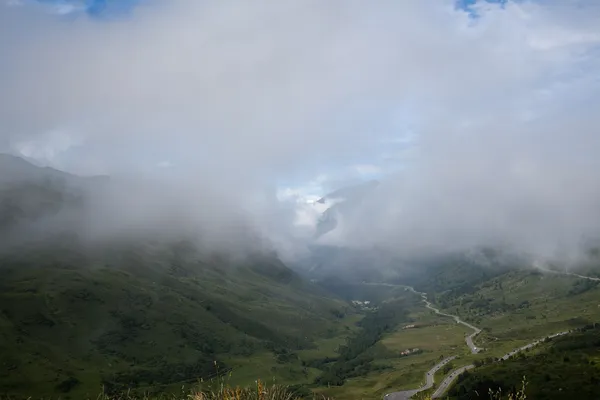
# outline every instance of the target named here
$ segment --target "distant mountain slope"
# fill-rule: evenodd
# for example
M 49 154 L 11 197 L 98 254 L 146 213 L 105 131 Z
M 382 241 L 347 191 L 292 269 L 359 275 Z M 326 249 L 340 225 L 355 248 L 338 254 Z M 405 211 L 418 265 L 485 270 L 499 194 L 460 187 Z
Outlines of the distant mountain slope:
M 353 212 L 361 203 L 365 197 L 372 193 L 375 188 L 379 185 L 378 181 L 373 180 L 357 185 L 341 188 L 319 199 L 318 203 L 328 206 L 318 221 L 316 232 L 316 237 L 322 236 L 333 230 L 338 226 L 339 220 Z
M 364 280 L 373 281 L 396 279 L 399 268 L 401 264 L 396 256 L 391 251 L 376 247 L 366 248 L 347 247 L 327 240 L 328 236 L 337 232 L 345 219 L 352 218 L 355 212 L 359 211 L 364 201 L 377 189 L 379 181 L 374 180 L 355 185 L 342 188 L 328 194 L 317 201 L 321 205 L 327 207 L 318 220 L 315 232 L 316 241 L 309 249 L 305 256 L 295 261 L 294 266 L 306 276 L 320 281 L 357 282 Z
M 84 206 L 96 190 L 105 187 L 110 180 L 107 176 L 81 177 L 50 168 L 39 167 L 21 158 L 0 153 L 0 249 L 11 243 L 26 237 L 30 240 L 43 236 L 53 229 L 58 228 L 56 220 L 60 219 L 60 224 L 73 230 L 85 223 L 85 217 L 83 213 Z
M 475 249 L 470 251 L 447 253 L 431 256 L 424 256 L 403 260 L 404 268 L 398 282 L 413 286 L 419 291 L 432 293 L 451 292 L 460 292 L 469 290 L 481 283 L 512 270 L 527 266 L 523 259 L 490 249 Z
M 74 175 L 49 167 L 40 167 L 22 158 L 7 154 L 0 153 L 0 186 L 17 182 L 20 183 L 54 184 L 68 187 L 76 185 L 85 185 L 86 182 L 94 182 L 108 180 L 108 176 L 100 176 L 82 177 Z
M 358 249 L 343 247 L 319 245 L 310 246 L 310 252 L 303 258 L 296 261 L 295 267 L 311 278 L 321 281 L 330 280 L 354 282 L 369 281 L 380 281 L 397 280 L 402 266 L 401 261 L 392 252 L 377 248 L 365 249 Z
M 66 173 L 50 168 L 41 168 L 29 162 L 22 158 L 6 154 L 0 154 L 0 171 L 3 171 L 0 175 L 0 184 L 8 182 L 25 182 L 40 181 L 44 179 L 54 179 L 59 180 L 76 179 L 76 177 Z

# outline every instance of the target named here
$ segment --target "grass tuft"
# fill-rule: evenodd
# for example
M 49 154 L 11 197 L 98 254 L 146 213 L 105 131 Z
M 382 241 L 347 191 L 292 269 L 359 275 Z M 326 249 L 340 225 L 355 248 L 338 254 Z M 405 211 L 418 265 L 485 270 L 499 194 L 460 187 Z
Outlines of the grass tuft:
M 165 395 L 159 397 L 155 397 L 147 395 L 136 395 L 128 393 L 117 395 L 100 394 L 96 400 L 302 400 L 289 387 L 280 385 L 267 386 L 263 381 L 257 380 L 254 386 L 245 388 L 229 386 L 222 381 L 216 388 L 205 390 L 193 390 L 188 393 Z M 332 400 L 325 397 L 319 397 L 320 400 Z

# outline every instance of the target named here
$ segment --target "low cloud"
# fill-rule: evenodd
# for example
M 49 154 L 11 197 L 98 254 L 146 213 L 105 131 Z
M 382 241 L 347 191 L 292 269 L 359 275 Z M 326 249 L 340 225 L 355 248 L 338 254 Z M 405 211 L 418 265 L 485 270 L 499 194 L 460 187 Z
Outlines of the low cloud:
M 600 55 L 599 6 L 592 1 L 505 2 L 502 6 L 481 1 L 474 6 L 476 18 L 457 8 L 453 0 L 383 1 L 367 5 L 360 1 L 308 2 L 209 3 L 187 0 L 142 3 L 126 18 L 98 20 L 85 15 L 66 19 L 27 5 L 0 8 L 0 149 L 40 158 L 74 173 L 104 173 L 169 182 L 169 195 L 183 215 L 194 214 L 210 232 L 226 225 L 239 229 L 239 219 L 283 248 L 291 249 L 308 236 L 295 230 L 297 200 L 277 200 L 278 184 L 283 181 L 307 182 L 334 169 L 354 168 L 359 175 L 382 174 L 382 182 L 370 199 L 348 216 L 335 236 L 340 245 L 383 245 L 402 253 L 498 244 L 520 250 L 550 255 L 574 253 L 584 239 L 597 237 L 600 206 L 598 117 Z M 144 206 L 133 214 L 144 220 Z M 166 160 L 173 164 L 170 168 L 156 168 Z

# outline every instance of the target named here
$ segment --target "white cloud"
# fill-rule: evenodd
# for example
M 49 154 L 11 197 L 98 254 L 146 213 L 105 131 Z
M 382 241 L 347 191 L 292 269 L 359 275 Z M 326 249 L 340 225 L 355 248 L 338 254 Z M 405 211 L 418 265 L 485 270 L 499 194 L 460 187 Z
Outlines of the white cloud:
M 157 162 L 157 167 L 162 168 L 168 168 L 173 166 L 173 163 L 169 161 L 162 161 L 158 163 Z
M 382 243 L 398 249 L 465 246 L 483 242 L 500 242 L 544 249 L 594 233 L 599 215 L 600 188 L 594 172 L 600 170 L 598 134 L 599 71 L 599 6 L 593 2 L 507 2 L 504 7 L 480 2 L 475 21 L 454 6 L 454 0 L 383 1 L 367 4 L 361 1 L 202 2 L 189 0 L 175 0 L 138 7 L 130 20 L 94 21 L 84 16 L 69 21 L 22 7 L 0 7 L 0 146 L 58 161 L 67 153 L 73 170 L 95 168 L 117 172 L 131 172 L 138 165 L 168 158 L 177 168 L 177 178 L 193 182 L 182 194 L 188 196 L 191 186 L 200 198 L 206 186 L 229 201 L 222 203 L 245 211 L 266 231 L 279 233 L 293 225 L 297 210 L 272 211 L 277 201 L 273 182 L 294 181 L 297 176 L 315 176 L 315 181 L 297 185 L 287 196 L 307 199 L 327 192 L 364 174 L 402 170 L 383 184 L 375 199 L 338 233 L 347 243 Z M 75 151 L 57 139 L 48 140 L 48 132 L 64 125 L 81 140 Z
M 24 4 L 24 0 L 6 0 L 6 5 L 10 7 L 18 6 L 22 6 Z
M 59 129 L 54 129 L 33 137 L 27 137 L 12 143 L 12 148 L 13 152 L 46 165 L 61 166 L 60 158 L 62 154 L 81 144 L 81 139 L 71 134 L 67 130 Z
M 327 205 L 317 202 L 323 195 L 323 189 L 314 180 L 312 185 L 308 185 L 304 187 L 290 188 L 280 188 L 277 192 L 277 197 L 280 202 L 290 203 L 294 214 L 293 223 L 294 227 L 301 230 L 300 235 L 312 235 L 314 232 L 319 219 L 322 214 L 330 205 Z M 317 177 L 316 181 L 320 180 Z
M 382 169 L 379 166 L 371 164 L 357 164 L 352 167 L 352 169 L 358 173 L 361 177 L 367 177 L 365 178 L 372 177 L 378 175 L 382 173 Z

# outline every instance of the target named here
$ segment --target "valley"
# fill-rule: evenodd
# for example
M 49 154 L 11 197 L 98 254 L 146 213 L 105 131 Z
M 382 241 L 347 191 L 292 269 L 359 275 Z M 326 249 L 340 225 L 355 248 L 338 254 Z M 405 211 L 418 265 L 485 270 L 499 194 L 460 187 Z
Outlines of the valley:
M 207 388 L 219 376 L 231 385 L 249 386 L 258 378 L 290 386 L 306 397 L 310 392 L 339 399 L 406 398 L 395 393 L 442 396 L 444 391 L 451 393 L 460 372 L 471 369 L 472 374 L 518 348 L 527 351 L 532 343 L 557 332 L 572 330 L 600 321 L 600 292 L 594 281 L 578 276 L 513 268 L 470 287 L 430 293 L 395 283 L 365 283 L 339 284 L 333 293 L 316 283 L 310 283 L 274 259 L 262 256 L 241 263 L 189 255 L 175 263 L 183 247 L 128 247 L 107 260 L 98 259 L 67 246 L 56 252 L 40 253 L 38 258 L 4 255 L 0 298 L 2 347 L 4 372 L 0 377 L 3 392 L 12 396 L 56 393 L 65 398 L 92 397 L 103 386 L 110 393 L 126 389 L 159 394 L 197 385 L 200 379 Z M 37 392 L 26 389 L 35 385 Z M 413 390 L 427 384 L 423 390 Z
M 381 398 L 394 389 L 415 395 L 415 389 L 425 384 L 428 371 L 437 370 L 432 390 L 424 390 L 425 394 L 441 397 L 451 387 L 461 372 L 485 365 L 490 365 L 496 359 L 506 359 L 520 352 L 527 352 L 548 338 L 560 336 L 565 332 L 575 330 L 600 320 L 600 293 L 594 284 L 588 286 L 584 281 L 595 282 L 595 279 L 567 274 L 546 274 L 530 269 L 511 269 L 478 284 L 463 293 L 459 290 L 434 294 L 445 306 L 441 315 L 436 313 L 436 307 L 426 300 L 410 312 L 411 329 L 404 329 L 400 326 L 395 332 L 387 334 L 380 343 L 389 350 L 393 350 L 396 356 L 387 358 L 386 363 L 393 366 L 394 370 L 351 379 L 344 386 L 324 392 L 338 398 L 376 398 L 368 395 L 369 391 L 375 391 L 377 397 Z M 474 300 L 484 297 L 492 304 L 486 309 L 475 309 L 471 307 Z M 407 348 L 419 348 L 419 354 L 402 357 L 401 352 Z M 492 299 L 507 303 L 502 311 L 497 311 Z M 366 286 L 392 287 L 396 285 L 387 283 L 365 283 Z M 453 357 L 449 364 L 439 365 L 446 357 Z M 424 294 L 406 289 L 424 300 Z M 454 316 L 465 322 L 466 326 L 456 322 Z M 486 291 L 495 288 L 493 296 Z M 532 370 L 530 374 L 537 375 L 538 371 Z M 386 398 L 394 398 L 394 392 Z M 474 347 L 469 346 L 470 338 Z
M 230 385 L 250 386 L 257 378 L 291 386 L 300 396 L 323 395 L 338 399 L 408 398 L 407 394 L 440 396 L 455 393 L 455 385 L 468 386 L 458 372 L 469 370 L 472 375 L 515 350 L 530 351 L 531 344 L 557 332 L 572 331 L 600 320 L 600 291 L 594 278 L 513 268 L 468 286 L 430 293 L 398 283 L 355 282 L 332 287 L 309 282 L 275 259 L 260 254 L 243 262 L 207 257 L 180 244 L 143 246 L 133 245 L 111 250 L 109 259 L 63 243 L 33 257 L 20 254 L 4 254 L 0 260 L 4 270 L 0 296 L 3 373 L 0 382 L 3 392 L 15 398 L 55 393 L 63 398 L 91 398 L 103 387 L 108 394 L 126 390 L 161 394 L 200 384 L 207 388 L 223 379 Z
M 600 287 L 598 254 L 592 254 L 585 266 L 571 272 L 556 267 L 540 269 L 518 257 L 509 257 L 490 249 L 407 260 L 376 249 L 363 251 L 313 246 L 309 257 L 287 265 L 272 250 L 246 250 L 242 256 L 202 247 L 186 236 L 166 237 L 153 232 L 118 240 L 88 241 L 76 228 L 85 223 L 93 188 L 108 184 L 106 180 L 83 180 L 55 170 L 41 172 L 27 167 L 26 179 L 17 185 L 4 183 L 0 196 L 0 251 L 0 366 L 0 394 L 15 399 L 53 396 L 65 399 L 95 398 L 102 391 L 112 397 L 125 392 L 161 396 L 195 387 L 209 390 L 216 385 L 249 386 L 260 380 L 290 387 L 297 397 L 324 396 L 340 400 L 384 398 L 391 400 L 422 396 L 472 398 L 471 388 L 482 384 L 486 372 L 529 352 L 551 351 L 544 339 L 561 332 L 575 331 L 600 321 Z M 537 383 L 539 372 L 522 365 L 523 373 Z M 511 377 L 493 381 L 509 388 L 519 384 Z M 45 227 L 25 236 L 31 224 Z M 594 352 L 593 343 L 579 353 Z
M 600 78 L 600 0 L 233 1 L 155 0 L 0 0 L 0 400 L 600 400 Z

